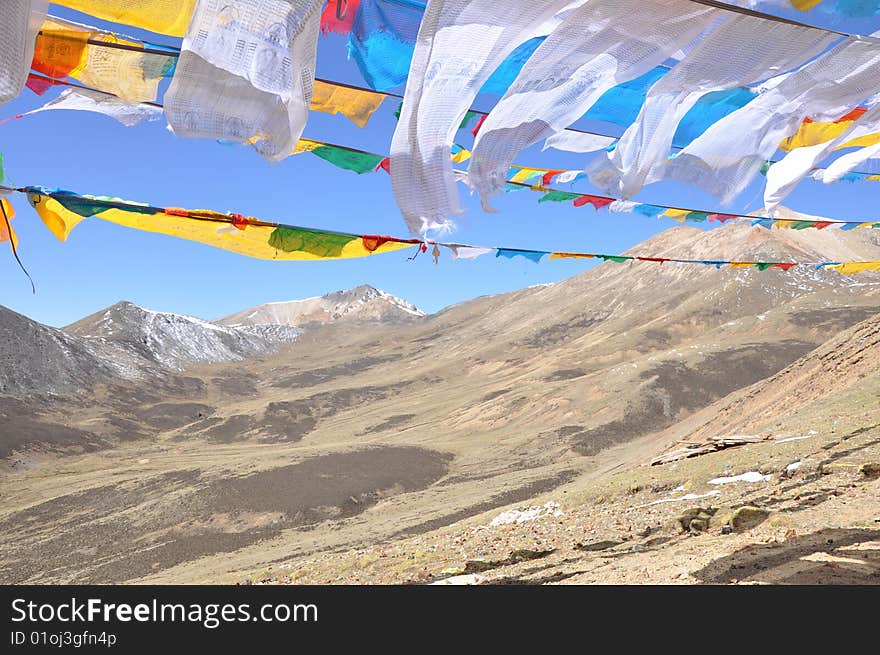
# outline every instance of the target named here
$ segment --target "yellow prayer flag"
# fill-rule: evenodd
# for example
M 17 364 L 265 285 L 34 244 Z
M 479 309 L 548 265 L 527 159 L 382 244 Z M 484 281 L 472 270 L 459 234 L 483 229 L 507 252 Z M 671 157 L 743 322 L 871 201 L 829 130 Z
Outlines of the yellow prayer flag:
M 51 198 L 34 193 L 28 193 L 28 199 L 48 229 L 62 242 L 66 241 L 73 228 L 83 220 L 82 216 L 67 210 L 59 203 Z
M 130 102 L 149 102 L 157 100 L 159 83 L 164 76 L 164 71 L 169 61 L 167 56 L 144 53 L 137 50 L 127 50 L 98 45 L 90 44 L 80 65 L 71 71 L 70 76 L 89 86 L 110 93 Z M 101 33 L 92 38 L 110 44 L 119 44 L 142 49 L 141 44 L 120 39 L 112 35 Z
M 691 213 L 691 210 L 678 209 L 674 209 L 670 208 L 663 212 L 661 216 L 670 218 L 679 222 L 685 222 L 686 218 Z
M 389 252 L 410 247 L 415 244 L 392 242 L 386 242 L 371 250 L 366 248 L 361 237 L 354 238 L 343 246 L 339 254 L 332 257 L 323 256 L 300 250 L 290 252 L 278 249 L 269 244 L 272 233 L 276 230 L 276 226 L 248 225 L 241 230 L 231 224 L 224 215 L 207 210 L 189 210 L 203 219 L 161 213 L 149 214 L 115 208 L 110 208 L 95 214 L 97 218 L 138 230 L 162 234 L 201 243 L 250 257 L 268 260 L 316 260 L 334 258 L 354 258 Z M 29 199 L 46 225 L 63 242 L 69 233 L 84 218 L 67 209 L 58 200 L 31 192 Z
M 157 100 L 159 83 L 173 62 L 172 55 L 143 53 L 143 44 L 118 38 L 113 34 L 54 19 L 47 19 L 43 24 L 37 40 L 32 67 L 36 71 L 58 80 L 69 76 L 103 92 L 110 93 L 130 102 L 148 102 Z M 121 45 L 129 49 L 110 46 Z
M 853 262 L 845 263 L 829 266 L 826 268 L 832 268 L 842 274 L 854 274 L 869 271 L 880 271 L 880 261 L 874 261 L 872 262 Z
M 852 121 L 842 121 L 838 122 L 808 122 L 802 123 L 795 134 L 783 140 L 779 146 L 780 150 L 788 152 L 796 148 L 816 145 L 830 141 L 838 136 L 852 124 Z
M 462 147 L 458 152 L 452 154 L 452 161 L 456 163 L 461 163 L 471 158 L 472 152 Z
M 365 127 L 374 112 L 380 107 L 386 96 L 383 94 L 372 91 L 351 88 L 316 80 L 314 85 L 310 108 L 315 111 L 332 114 L 341 113 L 361 128 Z
M 590 259 L 595 258 L 595 255 L 590 254 L 578 253 L 556 252 L 552 252 L 550 255 L 550 259 Z
M 805 122 L 801 124 L 795 134 L 783 140 L 779 146 L 780 150 L 788 152 L 796 148 L 812 146 L 833 140 L 853 125 L 854 120 L 840 120 L 832 122 Z M 853 147 L 866 147 L 880 143 L 880 132 L 875 132 L 847 141 L 837 147 L 837 150 Z
M 308 139 L 303 139 L 299 139 L 294 148 L 293 154 L 299 154 L 312 151 L 325 145 L 324 143 Z
M 0 202 L 5 218 L 0 215 L 0 242 L 10 241 L 15 249 L 18 247 L 18 238 L 11 224 L 11 221 L 15 215 L 15 211 L 11 204 L 6 199 L 0 198 Z
M 53 0 L 58 4 L 80 11 L 105 20 L 121 23 L 172 36 L 184 36 L 197 0 Z
M 880 142 L 880 133 L 870 133 L 846 142 L 842 145 L 837 147 L 836 150 L 853 147 L 866 147 L 875 145 Z
M 517 169 L 517 172 L 510 178 L 509 182 L 526 183 L 533 177 L 538 174 L 543 175 L 550 171 L 546 169 L 541 169 L 526 167 L 511 167 Z

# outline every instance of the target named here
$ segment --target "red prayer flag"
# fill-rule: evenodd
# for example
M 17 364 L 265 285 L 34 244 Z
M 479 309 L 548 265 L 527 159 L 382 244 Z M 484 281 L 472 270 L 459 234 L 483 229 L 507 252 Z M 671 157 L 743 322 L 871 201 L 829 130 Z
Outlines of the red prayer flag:
M 393 237 L 377 235 L 362 235 L 362 244 L 365 249 L 370 252 L 373 252 L 387 242 L 394 241 Z
M 487 118 L 488 114 L 483 114 L 478 120 L 474 126 L 471 131 L 473 136 L 476 137 L 482 125 Z
M 590 203 L 597 211 L 609 205 L 613 202 L 613 199 L 598 196 L 588 195 L 583 195 L 573 200 L 573 205 L 576 207 L 580 207 Z
M 37 95 L 44 95 L 48 89 L 55 85 L 63 84 L 65 83 L 56 81 L 46 78 L 29 74 L 26 81 L 26 86 Z
M 551 170 L 543 175 L 542 179 L 542 183 L 544 186 L 548 186 L 552 184 L 552 179 L 557 175 L 563 172 L 563 170 Z
M 243 231 L 249 224 L 248 219 L 244 216 L 240 214 L 235 213 L 231 213 L 232 225 L 236 228 Z
M 857 107 L 835 121 L 836 123 L 850 121 L 854 121 L 861 117 L 866 111 L 866 109 L 862 107 Z
M 796 263 L 777 263 L 772 267 L 779 268 L 786 271 L 793 267 L 797 265 Z
M 357 13 L 359 2 L 361 0 L 328 0 L 321 17 L 321 32 L 325 34 L 329 33 L 346 34 L 350 33 L 354 19 Z

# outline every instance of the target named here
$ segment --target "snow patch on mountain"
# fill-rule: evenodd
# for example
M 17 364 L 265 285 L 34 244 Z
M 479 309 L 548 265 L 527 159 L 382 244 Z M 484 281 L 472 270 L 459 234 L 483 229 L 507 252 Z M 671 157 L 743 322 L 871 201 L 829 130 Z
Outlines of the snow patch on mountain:
M 358 322 L 363 321 L 394 322 L 416 320 L 425 317 L 426 313 L 411 303 L 387 292 L 368 285 L 362 285 L 352 289 L 299 300 L 271 302 L 244 310 L 218 320 L 217 324 L 229 326 L 270 324 L 294 326 L 320 325 L 342 322 Z
M 149 310 L 127 302 L 122 302 L 69 326 L 67 331 L 86 340 L 92 347 L 112 355 L 109 359 L 123 361 L 135 355 L 154 361 L 166 368 L 180 370 L 191 364 L 235 361 L 250 357 L 269 354 L 283 343 L 295 340 L 302 331 L 292 327 L 280 325 L 262 326 L 222 326 L 187 315 Z

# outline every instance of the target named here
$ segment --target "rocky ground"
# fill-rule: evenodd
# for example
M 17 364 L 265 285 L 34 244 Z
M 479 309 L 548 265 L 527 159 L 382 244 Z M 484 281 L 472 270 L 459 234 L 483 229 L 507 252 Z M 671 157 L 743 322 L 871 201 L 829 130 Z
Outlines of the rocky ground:
M 241 583 L 278 584 L 324 583 L 559 584 L 609 583 L 716 584 L 880 584 L 880 425 L 838 433 L 769 437 L 761 442 L 658 466 L 644 466 L 579 487 L 577 481 L 529 504 L 494 511 L 437 531 L 376 546 L 284 562 L 242 579 Z

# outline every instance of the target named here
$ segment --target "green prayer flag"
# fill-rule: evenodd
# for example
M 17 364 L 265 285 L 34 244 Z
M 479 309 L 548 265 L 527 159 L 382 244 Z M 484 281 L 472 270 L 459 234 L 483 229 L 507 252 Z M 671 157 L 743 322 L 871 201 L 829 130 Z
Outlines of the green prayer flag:
M 378 155 L 323 145 L 310 151 L 315 155 L 342 169 L 349 170 L 361 174 L 374 171 L 384 157 Z
M 340 256 L 344 247 L 352 241 L 359 238 L 355 236 L 311 231 L 285 227 L 277 227 L 270 235 L 268 245 L 285 252 L 307 252 L 317 256 L 331 258 Z
M 144 204 L 121 200 L 108 197 L 82 196 L 64 196 L 52 195 L 51 197 L 68 210 L 84 217 L 90 217 L 110 209 L 117 209 L 130 212 L 151 215 L 157 213 L 156 209 Z M 121 206 L 111 205 L 100 201 L 107 201 L 119 204 Z
M 466 115 L 462 121 L 459 126 L 459 130 L 467 128 L 468 124 L 475 118 L 480 115 L 478 112 L 472 111 L 467 111 Z
M 789 229 L 800 230 L 810 228 L 815 225 L 815 221 L 798 221 L 791 224 Z
M 610 261 L 618 263 L 623 263 L 632 259 L 632 257 L 626 256 L 601 255 L 600 255 L 597 256 L 601 258 L 606 262 Z
M 551 190 L 542 195 L 538 202 L 564 202 L 571 201 L 583 194 L 571 192 L 555 190 Z

